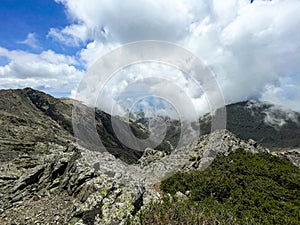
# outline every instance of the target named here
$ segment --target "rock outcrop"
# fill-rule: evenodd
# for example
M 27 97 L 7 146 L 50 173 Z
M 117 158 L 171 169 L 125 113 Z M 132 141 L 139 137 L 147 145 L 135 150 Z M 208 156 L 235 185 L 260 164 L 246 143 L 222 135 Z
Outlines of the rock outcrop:
M 300 168 L 300 149 L 288 149 L 290 150 L 285 150 L 278 152 L 273 152 L 272 154 L 286 159 L 290 161 L 296 166 Z

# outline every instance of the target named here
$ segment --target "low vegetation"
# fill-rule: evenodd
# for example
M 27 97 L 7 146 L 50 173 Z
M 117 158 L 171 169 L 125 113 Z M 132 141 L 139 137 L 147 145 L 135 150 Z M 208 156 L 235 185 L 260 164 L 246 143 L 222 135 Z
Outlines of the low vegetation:
M 240 149 L 226 157 L 222 156 L 217 157 L 209 167 L 205 171 L 179 172 L 162 182 L 160 187 L 166 196 L 160 204 L 154 202 L 138 213 L 137 217 L 141 224 L 254 224 L 300 224 L 300 169 L 284 159 L 264 153 L 254 154 Z M 130 224 L 134 222 L 127 222 Z

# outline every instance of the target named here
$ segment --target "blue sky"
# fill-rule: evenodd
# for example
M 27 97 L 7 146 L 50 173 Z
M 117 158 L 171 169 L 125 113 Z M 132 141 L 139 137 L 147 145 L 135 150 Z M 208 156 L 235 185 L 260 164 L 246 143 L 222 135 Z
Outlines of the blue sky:
M 49 50 L 57 54 L 74 57 L 81 46 L 67 46 L 60 42 L 56 41 L 48 35 L 50 29 L 54 27 L 57 28 L 62 28 L 68 25 L 71 22 L 65 10 L 65 6 L 52 0 L 44 0 L 40 1 L 30 0 L 22 1 L 24 0 L 2 0 L 0 6 L 0 47 L 12 52 L 15 51 L 26 53 L 31 53 L 37 55 Z M 45 91 L 58 97 L 63 96 L 70 96 L 71 92 L 69 87 L 66 89 L 62 87 L 56 88 L 53 90 L 47 83 L 36 82 L 32 87 Z M 0 66 L 4 66 L 13 60 L 4 55 L 0 55 Z M 24 87 L 20 81 L 20 85 L 11 84 L 11 88 Z M 76 68 L 82 68 L 81 64 L 76 64 Z M 9 84 L 4 86 L 4 88 L 10 88 Z M 27 85 L 30 86 L 30 81 Z
M 58 4 L 52 0 L 44 0 L 40 1 L 32 0 L 1 0 L 0 9 L 0 45 L 10 50 L 14 50 L 18 49 L 35 52 L 40 52 L 46 49 L 52 49 L 56 51 L 65 53 L 69 50 L 47 37 L 50 27 L 65 27 L 68 23 L 63 4 Z M 34 49 L 27 45 L 20 43 L 26 39 L 29 33 L 34 33 L 38 43 L 39 49 Z M 74 53 L 71 50 L 70 53 Z
M 167 0 L 163 1 L 145 0 L 136 1 L 132 0 L 123 1 L 119 0 L 42 0 L 38 1 L 28 0 L 1 0 L 0 9 L 0 89 L 32 87 L 57 96 L 69 96 L 88 101 L 88 96 L 95 90 L 87 84 L 86 90 L 77 90 L 78 85 L 91 65 L 102 56 L 127 43 L 143 40 L 157 40 L 171 42 L 190 51 L 205 62 L 214 71 L 218 83 L 222 90 L 226 103 L 230 103 L 252 98 L 267 101 L 300 111 L 299 101 L 300 97 L 300 55 L 299 51 L 300 47 L 300 0 L 255 0 L 251 5 L 249 0 L 218 0 L 210 1 L 188 0 Z M 207 103 L 201 90 L 196 90 L 190 81 L 172 69 L 142 66 L 136 70 L 132 68 L 116 75 L 115 83 L 110 81 L 105 104 L 109 108 L 125 96 L 118 96 L 126 89 L 132 84 L 143 78 L 143 74 L 162 74 L 163 78 L 175 83 L 189 96 L 197 108 L 207 109 Z M 143 92 L 158 95 L 162 91 L 169 91 L 173 96 L 174 90 L 167 90 L 167 85 L 162 85 L 164 90 L 150 86 Z

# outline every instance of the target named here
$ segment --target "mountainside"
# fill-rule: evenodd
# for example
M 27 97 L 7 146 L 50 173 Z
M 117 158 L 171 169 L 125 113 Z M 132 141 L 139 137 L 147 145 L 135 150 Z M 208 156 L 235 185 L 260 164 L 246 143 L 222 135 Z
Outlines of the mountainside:
M 116 136 L 112 128 L 111 119 L 110 115 L 97 109 L 90 108 L 77 101 L 69 99 L 58 99 L 39 91 L 28 88 L 20 90 L 0 90 L 0 122 L 1 126 L 0 135 L 0 140 L 2 148 L 8 148 L 11 142 L 15 143 L 19 142 L 23 145 L 29 146 L 34 145 L 39 142 L 44 143 L 49 143 L 53 142 L 57 144 L 65 145 L 71 141 L 75 141 L 73 129 L 73 126 L 77 126 L 72 119 L 72 112 L 75 106 L 81 109 L 86 113 L 95 114 L 93 119 L 93 115 L 89 117 L 85 115 L 81 115 L 84 119 L 80 118 L 79 125 L 84 127 L 95 126 L 96 134 L 91 130 L 85 128 L 84 132 L 86 143 L 80 143 L 86 147 L 94 150 L 97 146 L 91 145 L 92 141 L 101 137 L 101 142 L 108 151 L 117 157 L 129 163 L 133 163 L 137 161 L 142 154 L 142 152 L 131 149 L 123 145 Z M 131 122 L 129 125 L 133 133 L 139 138 L 144 139 L 149 135 L 145 129 Z M 157 148 L 167 150 L 170 148 L 169 144 L 163 143 Z M 125 122 L 119 120 L 119 124 L 125 124 Z
M 67 105 L 52 97 L 43 93 L 27 88 L 29 89 L 17 90 L 0 90 L 0 116 L 1 130 L 0 136 L 3 141 L 7 140 L 7 141 L 38 142 L 54 141 L 63 144 L 72 139 L 71 133 L 72 125 L 71 121 L 72 109 L 71 105 Z M 60 108 L 58 113 L 57 107 Z
M 251 101 L 237 103 L 226 106 L 227 120 L 226 128 L 240 138 L 245 139 L 252 139 L 261 144 L 273 150 L 300 148 L 300 113 L 285 109 L 278 106 L 266 103 Z M 202 133 L 205 134 L 210 132 L 211 115 L 207 115 L 200 119 Z
M 273 151 L 288 149 L 300 148 L 300 113 L 267 103 L 252 101 L 247 101 L 226 105 L 226 129 L 230 131 L 242 139 L 252 139 Z M 134 120 L 136 124 L 141 124 L 148 128 L 150 122 L 154 127 L 156 122 L 159 123 L 164 122 L 168 127 L 165 139 L 166 138 L 173 146 L 176 146 L 180 138 L 181 132 L 189 135 L 189 131 L 184 129 L 184 124 L 180 121 L 166 117 L 146 118 L 139 116 Z M 213 117 L 211 114 L 207 114 L 199 119 L 201 136 L 202 135 L 211 133 L 211 122 Z
M 255 153 L 269 154 L 269 150 L 253 140 L 243 140 L 226 130 L 219 130 L 207 135 L 202 136 L 190 144 L 178 149 L 172 149 L 170 142 L 176 139 L 178 132 L 178 121 L 169 121 L 169 141 L 165 141 L 156 149 L 146 148 L 143 152 L 130 149 L 125 146 L 119 141 L 112 128 L 110 115 L 97 109 L 90 108 L 72 99 L 57 99 L 42 92 L 28 88 L 20 90 L 0 90 L 0 199 L 0 224 L 107 224 L 124 224 L 129 219 L 135 221 L 134 224 L 139 224 L 138 219 L 140 211 L 155 202 L 160 202 L 163 196 L 160 187 L 160 183 L 174 174 L 178 171 L 190 172 L 195 171 L 202 171 L 210 167 L 215 158 L 220 156 L 225 157 L 241 148 L 248 152 Z M 122 125 L 128 125 L 135 135 L 143 139 L 150 136 L 146 126 L 140 121 L 127 123 L 115 117 L 125 138 L 131 140 Z M 290 150 L 273 154 L 285 159 L 286 163 L 292 162 L 295 166 L 300 167 L 300 150 Z M 93 141 L 94 136 L 99 135 L 107 151 L 96 151 L 97 147 Z M 83 127 L 84 141 L 77 141 L 74 126 Z M 76 116 L 74 121 L 74 108 L 78 107 L 82 114 L 78 121 Z M 139 147 L 147 147 L 150 141 Z M 94 113 L 95 117 L 91 118 L 89 113 Z M 91 125 L 95 120 L 94 129 Z

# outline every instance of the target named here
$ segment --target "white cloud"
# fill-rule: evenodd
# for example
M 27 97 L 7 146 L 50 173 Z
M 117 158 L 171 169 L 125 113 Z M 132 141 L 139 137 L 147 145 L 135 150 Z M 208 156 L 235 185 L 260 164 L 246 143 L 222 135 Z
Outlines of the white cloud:
M 270 101 L 300 111 L 300 107 L 294 107 L 299 99 L 299 87 L 300 67 L 300 0 L 275 0 L 269 1 L 255 0 L 252 4 L 247 0 L 218 0 L 208 1 L 186 0 L 167 0 L 163 1 L 143 0 L 138 1 L 128 0 L 92 0 L 88 1 L 84 0 L 55 0 L 65 6 L 70 21 L 69 25 L 63 28 L 53 28 L 49 30 L 48 36 L 69 46 L 85 46 L 78 50 L 77 55 L 81 64 L 88 68 L 100 57 L 123 44 L 134 41 L 149 39 L 162 40 L 172 42 L 189 50 L 210 66 L 214 72 L 225 97 L 226 103 L 230 103 L 252 98 Z M 167 82 L 178 85 L 198 109 L 198 113 L 203 113 L 208 110 L 207 96 L 185 75 L 176 70 L 165 67 L 148 65 L 122 71 L 108 83 L 105 92 L 106 98 L 105 102 L 101 102 L 102 106 L 109 108 L 116 102 L 120 101 L 123 90 L 145 89 L 144 93 L 166 96 L 175 101 L 173 87 Z M 60 76 L 70 80 L 73 75 L 80 73 L 75 66 L 76 62 L 74 58 L 49 51 L 36 55 L 20 51 L 10 51 L 0 48 L 0 53 L 7 51 L 4 55 L 11 60 L 9 64 L 0 67 L 0 76 L 19 79 L 43 78 L 56 79 Z M 151 78 L 161 78 L 161 83 L 150 82 L 147 88 L 141 80 Z M 176 104 L 184 104 L 178 91 Z M 96 88 L 92 90 L 79 90 L 80 93 L 97 92 Z M 127 91 L 126 98 L 130 99 Z
M 119 0 L 115 1 L 105 0 L 100 1 L 94 0 L 90 0 L 88 4 L 85 0 L 57 0 L 57 2 L 63 3 L 67 10 L 69 17 L 74 20 L 75 27 L 69 26 L 60 31 L 62 35 L 74 34 L 77 29 L 81 29 L 85 28 L 94 40 L 99 39 L 104 39 L 109 33 L 111 40 L 118 42 L 127 42 L 145 39 L 156 39 L 172 41 L 176 41 L 185 36 L 188 31 L 190 22 L 194 19 L 192 13 L 193 8 L 196 4 L 196 1 L 190 1 L 194 4 L 189 5 L 180 0 L 171 0 L 159 1 L 145 0 L 141 1 Z M 85 42 L 87 39 L 85 35 L 81 35 L 76 34 L 72 36 Z
M 166 114 L 174 118 L 181 116 L 186 119 L 194 119 L 205 113 L 208 108 L 207 99 L 202 95 L 203 91 L 196 81 L 182 72 L 171 66 L 160 63 L 149 62 L 134 64 L 122 69 L 111 76 L 110 79 L 104 80 L 96 76 L 87 81 L 87 85 L 84 85 L 85 89 L 80 89 L 78 93 L 74 97 L 91 105 L 95 105 L 93 96 L 99 94 L 98 99 L 98 104 L 102 109 L 112 114 L 126 114 L 127 110 L 138 109 L 138 106 L 143 106 L 145 111 L 151 113 L 156 112 L 164 115 Z M 99 83 L 105 83 L 103 90 L 98 89 Z M 199 104 L 199 96 L 201 100 Z
M 114 49 L 120 46 L 120 44 L 118 43 L 110 42 L 104 43 L 100 41 L 96 41 L 95 39 L 95 41 L 88 43 L 85 48 L 81 49 L 79 53 L 79 56 L 81 60 L 82 64 L 88 67 L 95 63 L 100 57 L 108 53 Z
M 299 94 L 294 94 L 287 102 L 285 96 L 289 91 L 283 86 L 277 87 L 278 82 L 284 79 L 291 79 L 293 83 L 300 75 L 300 34 L 299 30 L 300 24 L 300 1 L 294 0 L 254 1 L 252 5 L 246 0 L 241 1 L 236 0 L 204 2 L 183 0 L 154 2 L 149 0 L 139 1 L 90 1 L 89 5 L 82 0 L 78 1 L 70 0 L 59 0 L 65 5 L 69 15 L 73 19 L 75 27 L 72 32 L 77 34 L 72 36 L 78 40 L 87 41 L 88 37 L 76 31 L 77 25 L 84 27 L 93 41 L 80 51 L 80 58 L 89 66 L 98 58 L 113 48 L 127 42 L 146 39 L 168 40 L 188 49 L 207 63 L 213 70 L 219 84 L 222 89 L 227 103 L 239 101 L 251 98 L 259 98 L 273 101 L 274 103 L 292 107 L 294 102 L 299 100 Z M 192 83 L 182 76 L 177 76 L 162 67 L 160 77 L 167 78 L 173 82 L 172 78 L 176 77 L 176 81 L 188 92 L 195 92 L 190 97 L 191 101 L 204 112 L 208 106 L 207 99 L 196 89 L 185 83 Z M 108 84 L 108 90 L 119 90 L 118 94 L 107 92 L 108 102 L 121 93 L 120 81 Z M 165 93 L 169 86 L 163 82 L 148 89 L 149 93 L 158 94 L 159 90 Z M 157 72 L 157 68 L 148 67 L 139 73 L 145 78 L 149 77 L 149 71 Z M 121 78 L 128 86 L 134 81 L 124 74 Z M 298 92 L 299 88 L 293 87 L 293 93 Z M 64 29 L 72 30 L 72 25 Z M 66 31 L 62 30 L 60 34 L 64 35 Z M 292 109 L 300 110 L 296 106 Z M 174 99 L 170 93 L 169 98 Z M 130 70 L 124 72 L 129 74 Z
M 253 101 L 248 102 L 246 108 L 250 110 L 253 117 L 254 115 L 255 117 L 256 112 L 262 112 L 264 115 L 264 121 L 267 125 L 271 126 L 277 130 L 278 130 L 288 122 L 291 123 L 299 124 L 299 113 L 297 113 L 287 108 L 280 106 L 271 104 L 267 102 L 259 102 L 255 101 L 251 100 Z
M 284 108 L 281 108 L 277 106 L 273 106 L 264 111 L 265 115 L 264 122 L 268 125 L 273 127 L 277 130 L 278 130 L 284 125 L 288 122 L 292 122 L 297 124 L 299 123 L 297 115 L 294 111 L 291 111 Z
M 30 86 L 30 87 L 47 89 L 52 92 L 65 92 L 69 91 L 76 86 L 82 76 L 82 72 L 75 68 L 77 62 L 73 57 L 55 53 L 51 50 L 45 51 L 39 54 L 34 54 L 23 51 L 16 50 L 12 51 L 0 47 L 0 55 L 8 58 L 10 62 L 4 66 L 0 66 L 0 88 L 22 88 Z
M 61 30 L 57 28 L 51 28 L 48 34 L 48 37 L 51 37 L 63 43 L 68 46 L 80 46 L 81 43 L 85 43 L 86 41 L 90 39 L 91 36 L 87 27 L 83 25 L 75 24 L 68 26 Z
M 246 4 L 237 10 L 236 17 L 231 18 L 231 22 L 224 24 L 220 23 L 219 19 L 215 20 L 211 17 L 207 17 L 192 28 L 192 35 L 187 37 L 181 44 L 188 43 L 188 48 L 196 54 L 206 60 L 212 67 L 223 90 L 227 103 L 238 101 L 253 97 L 259 97 L 267 85 L 274 84 L 284 77 L 295 76 L 300 77 L 300 68 L 299 64 L 300 54 L 300 37 L 299 26 L 300 16 L 298 12 L 300 8 L 300 1 L 256 1 L 252 4 Z
M 28 34 L 26 39 L 22 41 L 19 41 L 18 43 L 27 45 L 32 48 L 34 49 L 38 49 L 42 48 L 40 47 L 35 33 L 30 33 Z
M 266 85 L 264 91 L 261 96 L 260 100 L 263 101 L 270 102 L 274 104 L 281 105 L 293 110 L 298 111 L 300 112 L 300 106 L 299 102 L 300 98 L 300 78 L 292 78 L 289 77 L 285 78 L 281 78 L 277 84 L 271 85 Z

